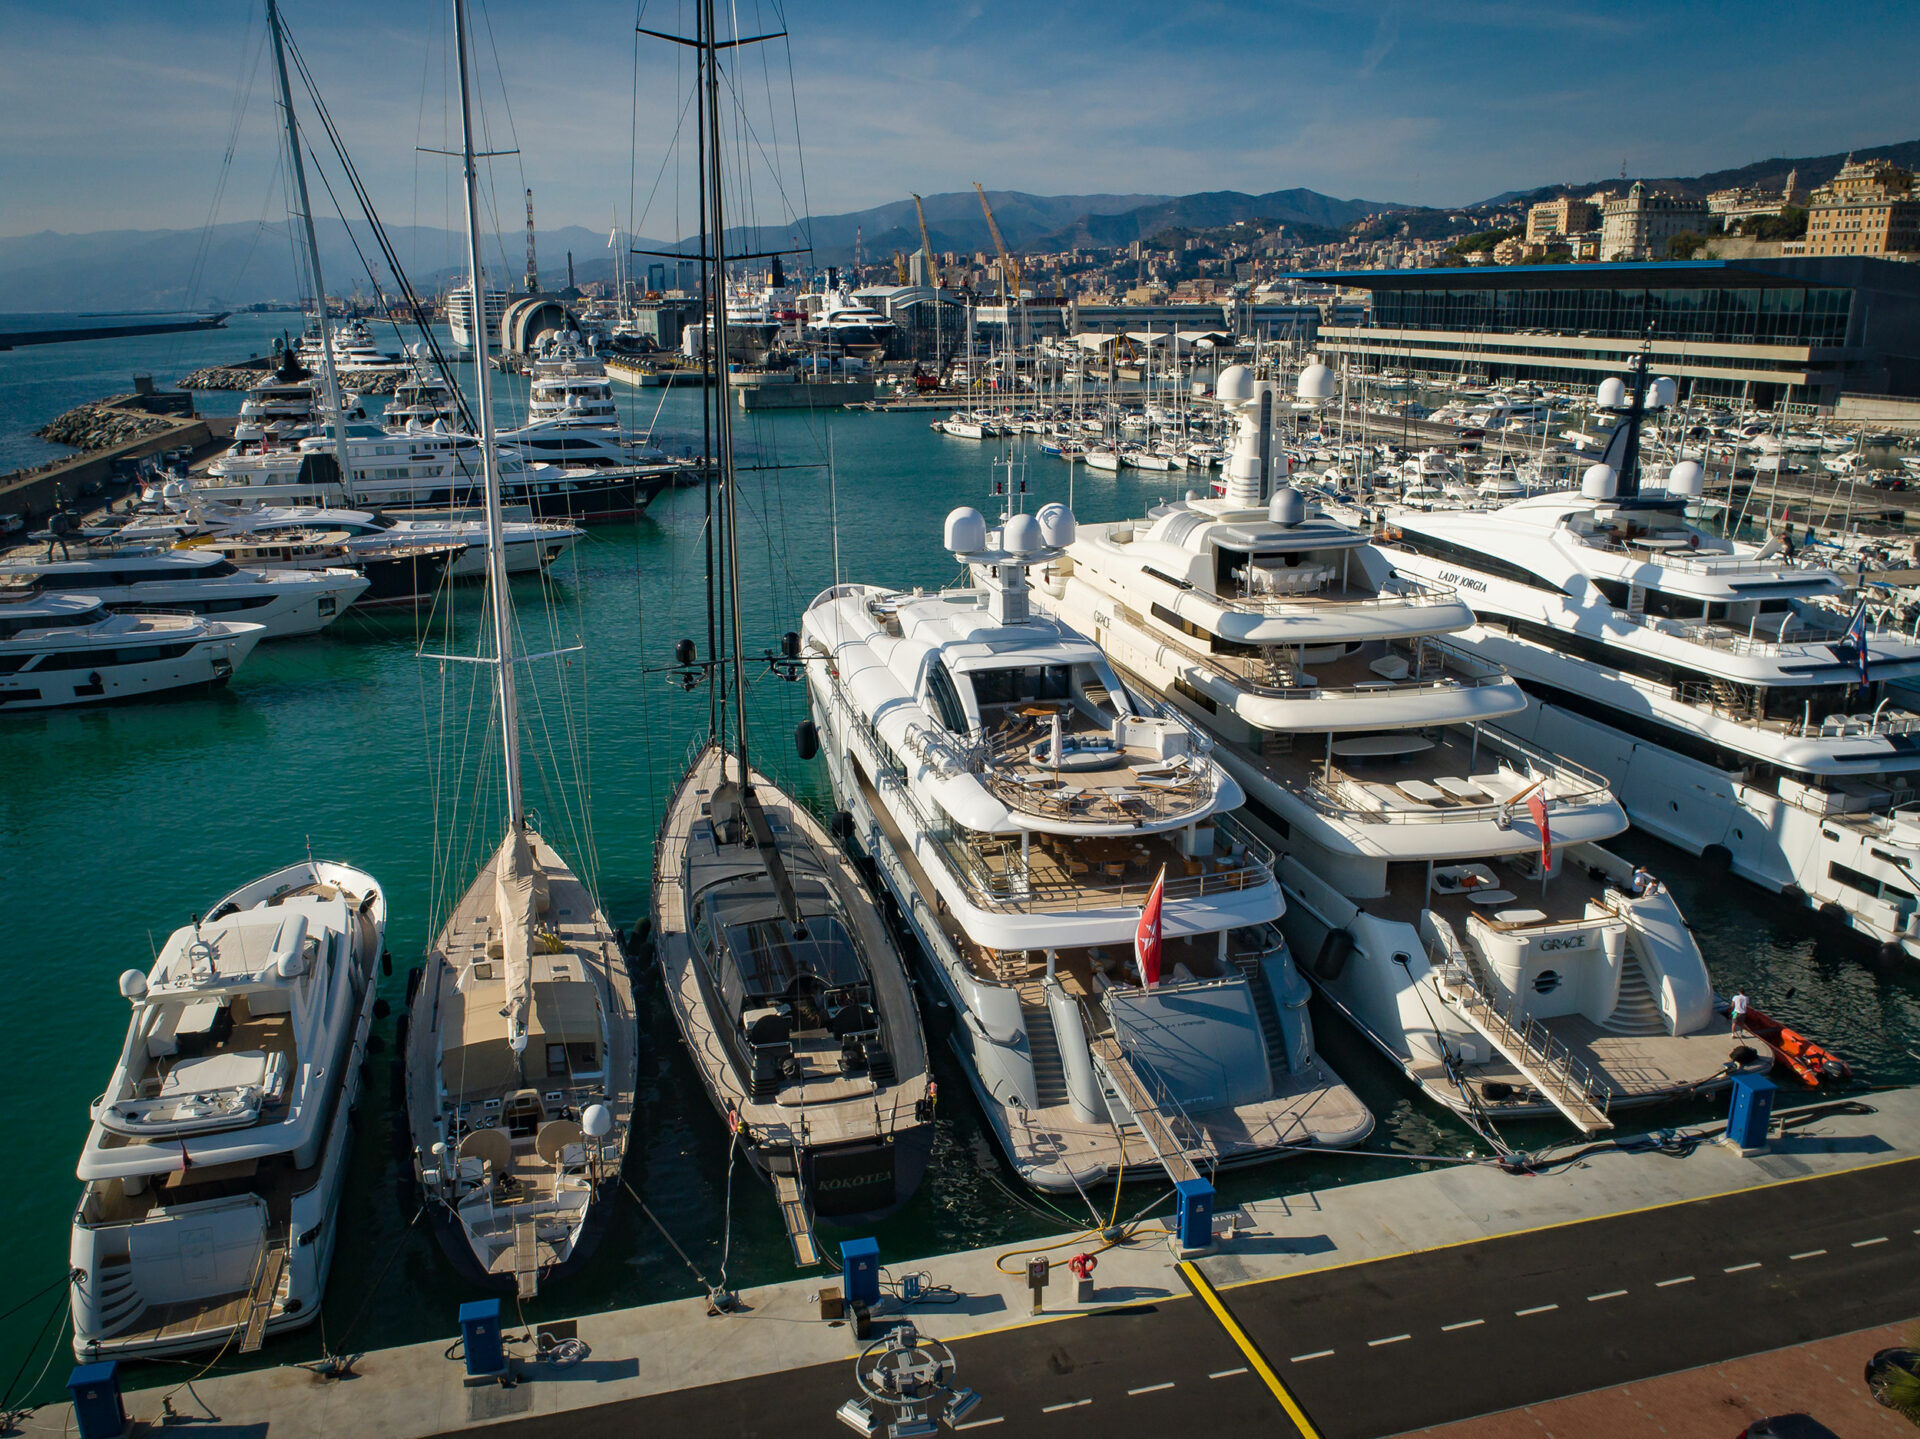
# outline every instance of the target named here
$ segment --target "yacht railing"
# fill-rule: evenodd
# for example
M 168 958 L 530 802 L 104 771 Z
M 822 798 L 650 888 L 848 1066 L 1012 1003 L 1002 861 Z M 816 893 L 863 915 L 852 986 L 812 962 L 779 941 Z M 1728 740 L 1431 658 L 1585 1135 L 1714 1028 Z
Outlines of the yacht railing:
M 1604 1115 L 1613 1092 L 1601 1075 L 1579 1058 L 1566 1043 L 1555 1036 L 1545 1023 L 1520 1011 L 1515 996 L 1501 996 L 1484 971 L 1477 955 L 1460 943 L 1448 922 L 1427 910 L 1420 926 L 1432 960 L 1438 967 L 1438 978 L 1443 992 L 1463 1011 L 1479 1011 L 1475 1018 L 1485 1028 L 1525 1055 L 1529 1065 L 1550 1081 L 1556 1079 L 1581 1094 Z
M 1408 675 L 1398 680 L 1378 676 L 1343 687 L 1302 682 L 1306 677 L 1283 658 L 1184 652 L 1248 689 L 1263 695 L 1279 695 L 1296 700 L 1341 699 L 1425 691 L 1481 688 L 1509 683 L 1507 669 L 1479 658 L 1465 650 L 1439 640 L 1424 639 L 1418 647 L 1389 644 L 1388 653 L 1410 660 Z M 1421 651 L 1438 656 L 1438 664 L 1421 661 Z
M 1408 808 L 1384 808 L 1366 786 L 1388 780 L 1361 780 L 1340 771 L 1331 771 L 1315 762 L 1307 798 L 1324 812 L 1336 813 L 1349 820 L 1366 823 L 1442 823 L 1481 822 L 1513 808 L 1514 798 L 1492 799 L 1483 804 L 1452 803 L 1446 806 L 1410 803 Z M 1597 803 L 1610 796 L 1610 785 L 1603 776 L 1489 727 L 1480 728 L 1479 747 L 1509 760 L 1525 782 L 1520 790 L 1532 789 L 1537 781 L 1547 782 L 1538 790 L 1548 807 Z
M 1245 594 L 1208 596 L 1229 611 L 1281 616 L 1299 609 L 1375 609 L 1429 606 L 1456 602 L 1458 589 L 1451 585 L 1395 574 L 1376 591 L 1368 594 L 1330 593 L 1313 590 L 1290 594 Z
M 1817 571 L 1827 567 L 1787 558 L 1784 554 L 1764 558 L 1739 558 L 1729 551 L 1679 549 L 1655 546 L 1569 529 L 1587 547 L 1605 552 L 1629 555 L 1685 573 L 1703 575 L 1752 574 L 1794 570 Z

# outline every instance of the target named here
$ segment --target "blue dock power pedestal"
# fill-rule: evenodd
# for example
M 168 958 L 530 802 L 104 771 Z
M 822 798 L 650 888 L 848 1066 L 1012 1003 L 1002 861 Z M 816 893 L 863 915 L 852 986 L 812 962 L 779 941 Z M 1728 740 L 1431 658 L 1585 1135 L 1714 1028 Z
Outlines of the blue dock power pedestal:
M 498 1378 L 508 1372 L 500 1315 L 500 1302 L 497 1297 L 463 1303 L 458 1311 L 464 1349 L 466 1377 L 470 1379 Z
M 1176 1196 L 1175 1231 L 1179 1248 L 1184 1251 L 1205 1249 L 1213 1244 L 1212 1225 L 1215 1202 L 1215 1190 L 1207 1181 L 1201 1179 L 1180 1180 L 1175 1184 Z
M 1733 1077 L 1731 1107 L 1727 1131 L 1727 1143 L 1742 1152 L 1766 1149 L 1776 1086 L 1763 1075 L 1743 1073 Z
M 880 1264 L 878 1242 L 872 1238 L 862 1238 L 843 1242 L 840 1247 L 846 1300 L 850 1303 L 871 1308 L 878 1306 L 880 1298 Z
M 72 1370 L 68 1383 L 74 1419 L 80 1439 L 120 1439 L 129 1432 L 130 1425 L 117 1380 L 117 1361 L 103 1361 L 77 1366 Z

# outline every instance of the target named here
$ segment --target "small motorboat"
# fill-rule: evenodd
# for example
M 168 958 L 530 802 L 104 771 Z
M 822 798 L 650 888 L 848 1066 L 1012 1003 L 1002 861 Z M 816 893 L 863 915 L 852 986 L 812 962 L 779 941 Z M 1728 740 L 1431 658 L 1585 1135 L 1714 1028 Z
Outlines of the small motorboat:
M 1749 1006 L 1741 1020 L 1742 1027 L 1768 1044 L 1777 1062 L 1790 1070 L 1807 1085 L 1817 1087 L 1827 1080 L 1847 1080 L 1853 1075 L 1850 1066 L 1827 1049 L 1760 1011 Z

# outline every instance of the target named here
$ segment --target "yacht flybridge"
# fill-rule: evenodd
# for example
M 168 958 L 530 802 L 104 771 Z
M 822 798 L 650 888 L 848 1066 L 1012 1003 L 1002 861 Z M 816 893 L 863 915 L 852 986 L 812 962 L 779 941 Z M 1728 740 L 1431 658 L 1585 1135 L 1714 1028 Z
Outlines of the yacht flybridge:
M 721 562 L 708 575 L 709 632 L 718 650 L 699 666 L 691 640 L 679 644 L 677 671 L 691 689 L 703 679 L 714 686 L 707 738 L 669 799 L 654 846 L 651 921 L 666 999 L 706 1092 L 726 1121 L 734 1146 L 772 1183 L 796 1265 L 820 1264 L 815 1219 L 847 1224 L 877 1220 L 911 1197 L 932 1152 L 934 1091 L 920 1020 L 901 954 L 872 895 L 822 823 L 751 764 L 741 610 L 739 481 L 725 384 L 702 387 L 715 448 L 706 474 Z M 716 249 L 705 278 L 706 321 L 720 341 L 701 356 L 711 381 L 728 347 L 724 187 L 720 167 L 720 63 L 731 47 L 716 40 L 714 0 L 695 5 L 700 80 L 698 137 L 705 210 L 701 220 Z M 794 678 L 796 639 L 774 670 Z
M 837 800 L 915 932 L 959 1021 L 954 1038 L 999 1141 L 1024 1180 L 1047 1191 L 1070 1191 L 1121 1173 L 1163 1168 L 1177 1175 L 1278 1157 L 1305 1146 L 1349 1146 L 1368 1134 L 1372 1115 L 1315 1053 L 1306 992 L 1276 925 L 1284 908 L 1269 849 L 1230 816 L 1243 797 L 1192 725 L 1123 684 L 1093 643 L 1058 621 L 1029 611 L 1028 567 L 1057 560 L 1074 533 L 1072 515 L 1057 505 L 1007 517 L 996 532 L 971 508 L 948 516 L 945 543 L 971 570 L 971 587 L 933 594 L 842 584 L 818 596 L 803 619 L 812 707 Z M 1164 975 L 1157 984 L 1134 968 L 1134 937 L 1158 880 Z
M 489 627 L 500 766 L 498 791 L 483 777 L 474 782 L 475 803 L 503 796 L 506 833 L 448 915 L 411 990 L 406 1056 L 407 1111 L 416 1171 L 447 1253 L 466 1277 L 527 1296 L 589 1253 L 611 1209 L 630 1134 L 639 1042 L 631 981 L 620 944 L 589 887 L 539 832 L 522 807 L 515 620 L 507 580 L 499 456 L 493 429 L 489 368 L 483 346 L 474 369 L 485 509 Z M 469 290 L 486 293 L 480 256 L 478 183 L 468 74 L 469 36 L 466 0 L 454 0 L 461 108 Z
M 386 918 L 382 890 L 369 876 L 346 865 L 309 861 L 275 872 L 237 891 L 169 937 L 149 971 L 128 970 L 119 985 L 134 1009 L 123 1050 L 105 1091 L 93 1104 L 92 1125 L 77 1171 L 85 1186 L 71 1240 L 73 1347 L 78 1358 L 157 1357 L 236 1344 L 242 1354 L 258 1348 L 265 1335 L 303 1326 L 316 1318 L 339 1231 L 334 1213 L 343 1183 Z
M 1606 774 L 1636 825 L 1832 916 L 1890 951 L 1920 956 L 1920 812 L 1911 803 L 1920 768 L 1920 716 L 1903 707 L 1889 686 L 1920 677 L 1920 642 L 1875 621 L 1832 570 L 1795 561 L 1775 539 L 1759 545 L 1715 537 L 1689 523 L 1684 510 L 1701 494 L 1701 466 L 1684 459 L 1673 465 L 1661 490 L 1641 486 L 1635 435 L 1641 414 L 1671 402 L 1671 382 L 1636 371 L 1632 393 L 1617 378 L 1602 386 L 1601 406 L 1622 419 L 1613 442 L 1576 491 L 1539 495 L 1487 510 L 1386 508 L 1374 565 L 1459 586 L 1479 619 L 1475 648 L 1517 676 L 1534 702 L 1514 726 L 1540 745 Z
M 1733 1042 L 1715 1024 L 1715 999 L 1701 957 L 1669 893 L 1627 894 L 1632 869 L 1598 845 L 1627 825 L 1603 778 L 1533 747 L 1489 723 L 1521 714 L 1526 698 L 1504 671 L 1448 641 L 1473 623 L 1470 607 L 1442 580 L 1395 577 L 1358 533 L 1307 507 L 1266 442 L 1271 391 L 1242 366 L 1221 373 L 1219 395 L 1241 424 L 1222 499 L 1188 497 L 1135 522 L 1088 529 L 1042 571 L 1039 601 L 1093 635 L 1118 669 L 1195 719 L 1218 742 L 1214 754 L 1248 792 L 1247 814 L 1274 843 L 1288 904 L 1281 925 L 1311 980 L 1431 1096 L 1473 1119 L 1558 1112 L 1589 1132 L 1608 1127 L 1611 1108 L 1669 1097 L 1729 1078 Z

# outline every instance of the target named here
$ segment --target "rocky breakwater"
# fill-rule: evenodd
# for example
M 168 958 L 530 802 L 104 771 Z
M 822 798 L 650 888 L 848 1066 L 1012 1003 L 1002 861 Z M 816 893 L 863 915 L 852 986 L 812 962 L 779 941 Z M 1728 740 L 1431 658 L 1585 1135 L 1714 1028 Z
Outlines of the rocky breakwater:
M 182 390 L 246 390 L 261 382 L 268 367 L 265 361 L 252 361 L 230 366 L 214 366 L 192 372 L 178 383 Z
M 118 402 L 134 399 L 130 396 L 116 396 L 104 401 L 81 405 L 63 414 L 34 432 L 41 438 L 83 451 L 103 450 L 163 433 L 179 423 L 177 419 L 117 407 Z

